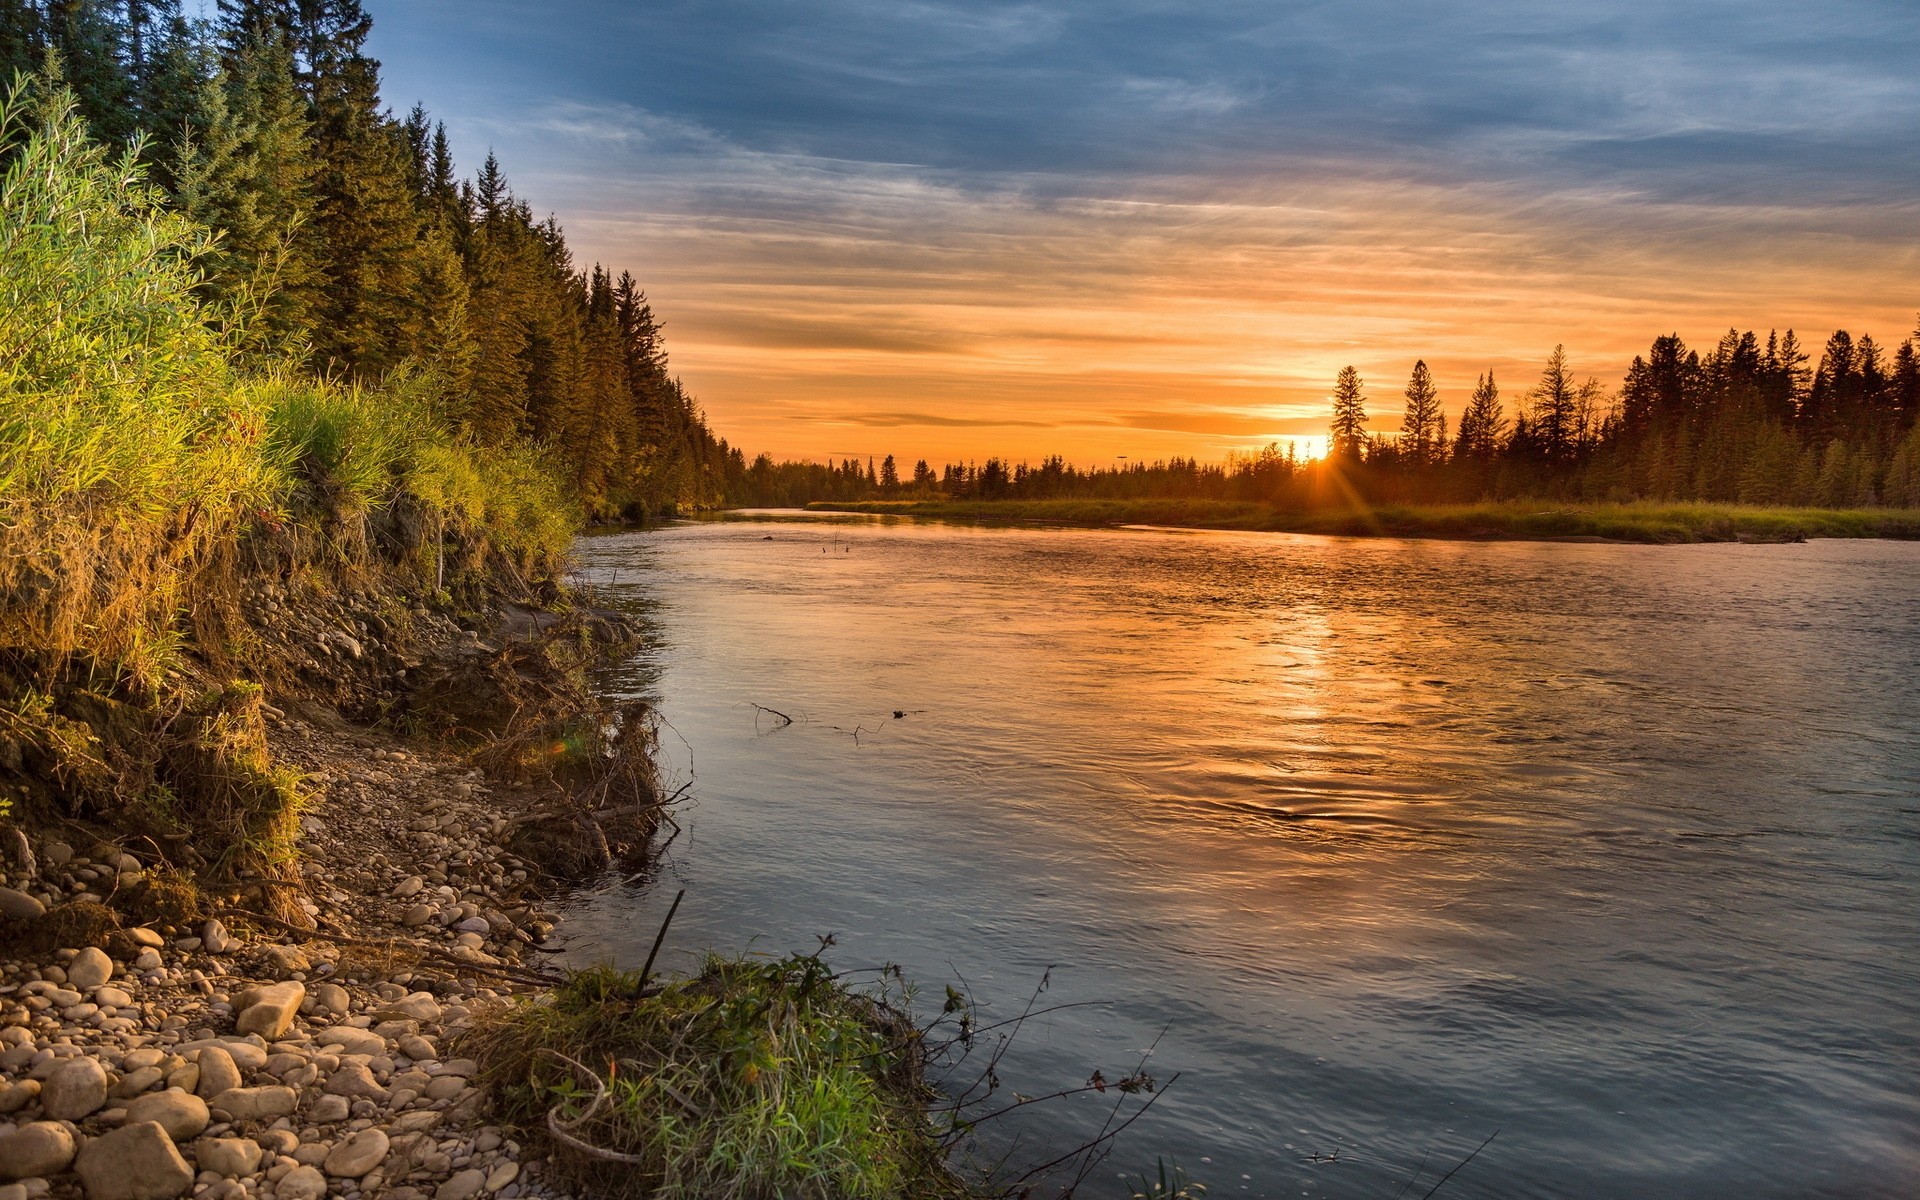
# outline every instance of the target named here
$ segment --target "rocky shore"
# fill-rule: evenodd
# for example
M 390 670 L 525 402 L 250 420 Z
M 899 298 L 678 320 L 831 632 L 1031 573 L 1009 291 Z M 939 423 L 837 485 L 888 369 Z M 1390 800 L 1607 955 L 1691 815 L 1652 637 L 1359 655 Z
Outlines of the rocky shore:
M 364 1197 L 448 1200 L 557 1196 L 539 1152 L 489 1120 L 489 1100 L 459 1042 L 480 1009 L 545 985 L 539 961 L 557 918 L 548 905 L 565 883 L 512 849 L 533 812 L 552 811 L 555 789 L 481 769 L 478 755 L 346 720 L 335 703 L 283 701 L 265 712 L 273 758 L 305 781 L 292 907 L 317 927 L 234 906 L 165 915 L 165 866 L 153 847 L 78 837 L 79 825 L 11 837 L 0 889 L 0 1200 L 53 1196 L 108 1200 Z M 504 659 L 510 635 L 487 638 L 447 626 L 438 660 Z M 360 668 L 380 651 L 349 633 L 306 632 L 344 667 Z M 158 919 L 85 921 L 87 914 L 155 912 Z M 254 874 L 252 895 L 283 882 Z M 412 656 L 416 678 L 434 665 Z

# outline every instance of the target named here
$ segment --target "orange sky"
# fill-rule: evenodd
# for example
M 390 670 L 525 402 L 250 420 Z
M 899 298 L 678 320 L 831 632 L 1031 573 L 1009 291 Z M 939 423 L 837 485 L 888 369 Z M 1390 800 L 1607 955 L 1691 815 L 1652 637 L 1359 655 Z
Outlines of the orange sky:
M 1676 331 L 1705 349 L 1728 327 L 1796 329 L 1815 350 L 1835 326 L 1873 333 L 1888 346 L 1914 330 L 1920 255 L 1912 242 L 1891 247 L 1870 221 L 1859 231 L 1792 209 L 1727 212 L 1712 241 L 1697 241 L 1699 216 L 1576 194 L 1535 198 L 1400 184 L 1254 182 L 1217 195 L 1078 202 L 917 192 L 896 221 L 881 197 L 863 223 L 833 229 L 693 215 L 575 215 L 576 238 L 589 245 L 645 247 L 650 291 L 666 321 L 674 365 L 733 444 L 782 456 L 1035 457 L 1058 452 L 1080 462 L 1225 453 L 1324 433 L 1327 389 L 1341 365 L 1355 364 L 1368 382 L 1374 431 L 1398 428 L 1399 391 L 1416 357 L 1434 369 L 1450 413 L 1458 411 L 1479 372 L 1493 369 L 1510 401 L 1532 381 L 1551 347 L 1564 341 L 1576 369 L 1615 387 L 1628 362 L 1657 334 Z
M 829 0 L 681 5 L 566 0 L 537 22 L 517 0 L 370 0 L 389 103 L 420 102 L 447 121 L 465 167 L 496 148 L 519 195 L 563 221 L 579 259 L 635 272 L 665 323 L 672 364 L 734 445 L 779 456 L 1113 460 L 1224 453 L 1324 432 L 1326 388 L 1349 362 L 1368 380 L 1375 431 L 1397 428 L 1399 391 L 1416 357 L 1426 358 L 1456 414 L 1478 372 L 1491 368 L 1514 400 L 1558 342 L 1576 368 L 1615 388 L 1632 355 L 1666 332 L 1709 347 L 1728 326 L 1794 328 L 1815 349 L 1836 326 L 1892 344 L 1914 331 L 1920 288 L 1920 21 L 1888 0 L 1582 0 L 1341 1 L 1295 0 Z

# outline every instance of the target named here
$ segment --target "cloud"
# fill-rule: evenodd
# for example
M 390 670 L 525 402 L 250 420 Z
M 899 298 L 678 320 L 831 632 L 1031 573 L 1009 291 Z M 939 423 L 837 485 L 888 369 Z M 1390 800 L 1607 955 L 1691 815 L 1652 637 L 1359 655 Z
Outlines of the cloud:
M 1055 422 L 992 417 L 973 418 L 914 412 L 857 412 L 838 415 L 838 420 L 865 426 L 884 427 L 982 428 L 1056 428 Z
M 849 424 L 914 431 L 958 452 L 1204 453 L 1319 425 L 1327 383 L 1351 362 L 1389 399 L 1415 357 L 1427 358 L 1454 410 L 1482 369 L 1518 385 L 1560 341 L 1586 372 L 1611 380 L 1655 332 L 1709 340 L 1729 325 L 1869 329 L 1884 340 L 1910 328 L 1920 270 L 1920 89 L 1920 31 L 1909 0 L 1831 0 L 1816 20 L 1787 0 L 1467 0 L 1446 4 L 1248 0 L 824 0 L 803 7 L 760 0 L 636 6 L 615 0 L 565 0 L 533 22 L 510 0 L 372 0 L 390 100 L 422 99 L 449 122 L 465 161 L 497 146 L 520 194 L 561 217 L 580 256 L 635 270 L 664 316 L 674 363 L 735 444 L 816 453 Z

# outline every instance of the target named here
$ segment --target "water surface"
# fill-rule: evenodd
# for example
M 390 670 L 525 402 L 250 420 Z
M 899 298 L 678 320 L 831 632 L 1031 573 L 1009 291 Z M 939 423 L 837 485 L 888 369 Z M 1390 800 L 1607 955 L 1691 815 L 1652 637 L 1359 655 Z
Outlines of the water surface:
M 1418 1196 L 1492 1132 L 1500 1134 L 1441 1196 L 1913 1196 L 1920 1187 L 1920 545 L 1878 542 L 1679 547 L 1336 539 L 1263 534 L 1017 529 L 874 522 L 703 524 L 583 540 L 585 569 L 607 599 L 643 612 L 657 640 L 607 684 L 660 702 L 668 761 L 693 772 L 692 802 L 660 880 L 585 901 L 570 923 L 578 953 L 637 964 L 674 889 L 689 891 L 668 943 L 680 966 L 699 948 L 804 950 L 832 931 L 841 967 L 897 962 L 930 989 L 964 978 L 992 1017 L 1015 1013 L 1050 965 L 1049 1002 L 1096 1002 L 1034 1023 L 1007 1061 L 1007 1084 L 1029 1093 L 1128 1068 L 1158 1038 L 1150 1070 L 1181 1077 L 1082 1195 L 1124 1195 L 1115 1176 L 1172 1154 L 1217 1196 L 1364 1197 Z M 1072 1104 L 1030 1110 L 1019 1155 L 1072 1138 L 1094 1111 Z

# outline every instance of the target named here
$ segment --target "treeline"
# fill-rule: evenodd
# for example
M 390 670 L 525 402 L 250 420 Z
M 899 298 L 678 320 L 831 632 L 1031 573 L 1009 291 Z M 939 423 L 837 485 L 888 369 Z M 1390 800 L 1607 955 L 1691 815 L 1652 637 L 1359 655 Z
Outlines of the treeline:
M 418 107 L 402 119 L 382 107 L 378 63 L 364 52 L 371 21 L 358 0 L 220 0 L 213 20 L 190 20 L 176 0 L 0 0 L 0 80 L 33 73 L 70 90 L 93 138 L 116 150 L 129 150 L 171 206 L 216 237 L 198 248 L 203 298 L 242 334 L 240 351 L 258 367 L 291 362 L 326 378 L 364 385 L 408 377 L 410 393 L 428 396 L 438 416 L 477 446 L 541 446 L 590 516 L 641 515 L 720 503 L 727 476 L 745 472 L 738 455 L 710 432 L 696 404 L 670 372 L 659 323 L 633 277 L 575 265 L 561 228 L 514 194 L 491 154 L 473 179 L 459 179 L 444 127 Z
M 1707 355 L 1688 348 L 1678 336 L 1663 336 L 1633 362 L 1619 390 L 1609 390 L 1595 378 L 1578 379 L 1558 346 L 1533 384 L 1509 398 L 1490 372 L 1481 376 L 1450 427 L 1446 405 L 1424 361 L 1416 362 L 1398 398 L 1398 430 L 1371 433 L 1365 383 L 1352 366 L 1334 380 L 1327 456 L 1306 460 L 1277 444 L 1215 464 L 1186 459 L 1082 469 L 1053 456 L 1036 466 L 998 459 L 931 468 L 922 460 L 903 478 L 890 455 L 881 463 L 777 463 L 761 455 L 734 490 L 755 505 L 891 499 L 1007 500 L 1176 498 L 1257 501 L 1302 508 L 1351 503 L 1460 503 L 1525 498 L 1610 502 L 1639 500 L 1704 501 L 1827 507 L 1920 507 L 1920 329 L 1888 355 L 1871 337 L 1835 332 L 1814 365 L 1792 331 L 1765 336 L 1731 329 Z

